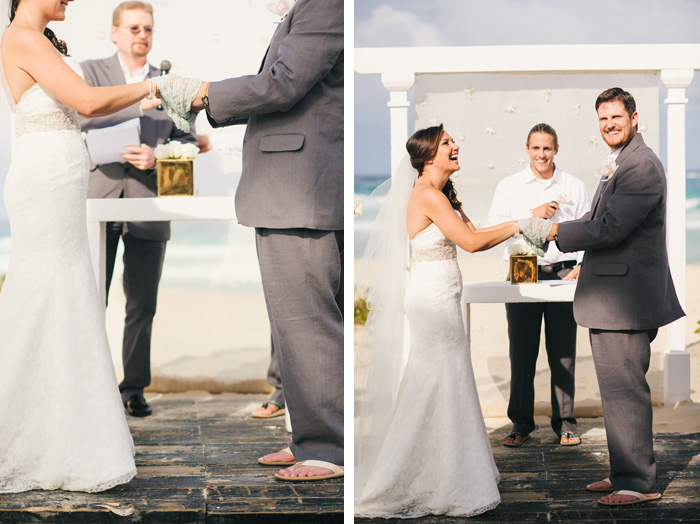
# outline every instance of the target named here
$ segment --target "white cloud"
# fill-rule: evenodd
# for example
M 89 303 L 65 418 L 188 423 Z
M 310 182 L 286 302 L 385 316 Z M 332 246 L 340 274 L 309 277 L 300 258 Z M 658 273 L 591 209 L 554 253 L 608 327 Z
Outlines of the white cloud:
M 437 26 L 420 19 L 415 13 L 395 8 L 389 5 L 383 4 L 373 10 L 368 20 L 356 23 L 355 32 L 355 47 L 390 46 L 408 47 L 421 46 L 439 46 L 444 44 L 441 32 Z

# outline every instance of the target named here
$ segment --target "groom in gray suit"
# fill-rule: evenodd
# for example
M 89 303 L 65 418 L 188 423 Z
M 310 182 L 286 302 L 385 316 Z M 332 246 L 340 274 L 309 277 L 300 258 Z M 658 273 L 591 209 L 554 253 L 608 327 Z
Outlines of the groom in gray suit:
M 141 417 L 151 415 L 151 408 L 143 396 L 143 390 L 150 384 L 151 374 L 150 365 L 151 331 L 156 308 L 158 286 L 161 275 L 166 243 L 170 236 L 170 222 L 107 223 L 106 287 L 109 291 L 120 237 L 124 246 L 124 273 L 123 284 L 126 297 L 126 314 L 123 341 L 124 380 L 119 385 L 123 403 L 130 415 Z M 125 198 L 158 196 L 155 172 L 156 161 L 153 150 L 154 146 L 173 140 L 195 144 L 197 140 L 195 134 L 179 132 L 165 112 L 156 109 L 159 100 L 145 100 L 110 116 L 81 120 L 82 130 L 105 128 L 136 118 L 140 118 L 141 144 L 130 147 L 122 156 L 125 163 L 113 163 L 95 166 L 89 177 L 88 198 Z M 120 3 L 114 11 L 111 36 L 119 51 L 110 58 L 86 61 L 81 64 L 87 83 L 93 86 L 116 86 L 159 76 L 161 71 L 147 63 L 147 56 L 152 46 L 153 30 L 153 10 L 150 4 L 138 1 Z
M 619 88 L 612 88 L 599 95 L 596 104 L 601 135 L 612 151 L 606 171 L 593 199 L 591 212 L 578 220 L 553 225 L 550 235 L 562 252 L 585 251 L 573 305 L 575 318 L 578 324 L 589 328 L 591 347 L 601 395 L 609 451 L 610 473 L 609 478 L 587 485 L 590 491 L 614 491 L 598 501 L 606 505 L 623 505 L 659 499 L 653 446 L 651 394 L 645 375 L 649 367 L 650 345 L 660 328 L 684 315 L 677 298 L 669 267 L 666 246 L 666 182 L 663 165 L 637 132 L 638 117 L 635 101 L 631 94 Z
M 313 480 L 342 475 L 343 451 L 343 98 L 344 91 L 343 0 L 298 0 L 276 29 L 258 74 L 203 84 L 191 109 L 205 109 L 210 123 L 216 127 L 248 122 L 243 145 L 243 168 L 235 199 L 238 222 L 255 228 L 258 256 L 266 302 L 282 381 L 293 430 L 290 448 L 260 459 L 270 465 L 298 463 L 275 476 L 282 480 Z

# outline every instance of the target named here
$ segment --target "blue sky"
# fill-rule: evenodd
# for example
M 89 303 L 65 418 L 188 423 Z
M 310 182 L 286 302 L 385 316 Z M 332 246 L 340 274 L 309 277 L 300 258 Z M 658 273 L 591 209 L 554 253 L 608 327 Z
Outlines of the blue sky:
M 700 0 L 527 0 L 401 0 L 355 0 L 355 47 L 507 45 L 700 43 Z M 355 75 L 355 172 L 361 174 L 389 174 L 389 134 L 388 93 L 381 85 L 378 75 Z M 700 70 L 685 93 L 689 101 L 686 110 L 687 169 L 700 169 Z M 661 156 L 665 161 L 665 88 L 661 87 Z

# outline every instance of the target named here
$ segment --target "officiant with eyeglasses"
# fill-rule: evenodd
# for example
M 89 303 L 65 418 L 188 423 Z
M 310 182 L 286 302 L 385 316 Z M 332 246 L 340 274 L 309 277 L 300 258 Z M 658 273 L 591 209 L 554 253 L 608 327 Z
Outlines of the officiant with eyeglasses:
M 511 377 L 510 394 L 507 414 L 513 424 L 511 432 L 504 438 L 503 445 L 509 447 L 519 447 L 527 441 L 535 428 L 534 415 L 535 390 L 534 386 L 542 323 L 544 318 L 545 343 L 551 375 L 551 403 L 552 409 L 551 426 L 562 446 L 573 446 L 581 443 L 574 412 L 576 340 L 577 329 L 571 302 L 506 303 Z M 557 133 L 549 124 L 539 123 L 530 130 L 525 144 L 530 163 L 525 169 L 500 181 L 496 189 L 487 221 L 491 225 L 509 220 L 535 217 L 560 222 L 579 218 L 590 210 L 590 200 L 583 182 L 558 168 L 553 161 L 559 147 Z M 538 257 L 538 280 L 572 280 L 577 277 L 582 253 L 560 253 L 553 241 L 543 257 Z M 509 244 L 506 244 L 505 259 L 509 258 Z
M 152 327 L 167 241 L 170 237 L 170 223 L 153 222 L 109 222 L 106 226 L 106 287 L 108 295 L 120 238 L 124 247 L 124 263 L 123 285 L 126 301 L 123 352 L 124 379 L 119 385 L 122 400 L 128 413 L 133 416 L 142 417 L 150 415 L 152 411 L 142 392 L 151 382 L 150 360 Z M 155 146 L 174 140 L 186 143 L 198 143 L 194 131 L 184 132 L 177 129 L 166 112 L 158 108 L 160 101 L 146 99 L 113 115 L 91 119 L 80 118 L 83 131 L 107 128 L 136 119 L 140 130 L 140 142 L 119 151 L 122 161 L 94 165 L 89 177 L 88 198 L 113 198 L 156 197 L 157 193 Z M 114 9 L 111 37 L 117 48 L 117 53 L 109 58 L 85 61 L 81 64 L 86 82 L 92 86 L 111 86 L 129 84 L 161 75 L 161 70 L 148 63 L 148 55 L 153 44 L 154 28 L 153 8 L 148 2 L 128 1 L 120 4 Z

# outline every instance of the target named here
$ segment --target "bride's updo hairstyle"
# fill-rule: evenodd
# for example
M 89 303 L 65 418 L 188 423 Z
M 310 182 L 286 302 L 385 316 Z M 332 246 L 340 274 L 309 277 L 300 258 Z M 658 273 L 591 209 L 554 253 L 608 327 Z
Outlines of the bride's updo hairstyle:
M 44 34 L 59 52 L 64 55 L 68 56 L 67 44 L 63 41 L 57 38 L 55 34 L 52 30 L 47 27 L 44 31 Z M 18 7 L 22 0 L 12 0 L 10 15 L 10 21 L 14 20 L 15 15 Z
M 406 148 L 409 155 L 412 166 L 418 171 L 418 178 L 422 175 L 427 162 L 433 160 L 437 154 L 444 129 L 442 124 L 416 131 L 409 139 L 406 144 Z M 457 194 L 452 180 L 448 179 L 442 191 L 448 199 L 454 209 L 458 209 L 462 204 L 457 198 Z

